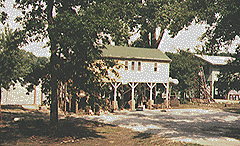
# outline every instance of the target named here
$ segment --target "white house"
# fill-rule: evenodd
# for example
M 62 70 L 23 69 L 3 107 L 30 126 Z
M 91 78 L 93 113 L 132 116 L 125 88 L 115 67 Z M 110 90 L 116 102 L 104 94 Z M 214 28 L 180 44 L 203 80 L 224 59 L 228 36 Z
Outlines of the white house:
M 110 80 L 105 79 L 105 83 L 111 83 L 113 87 L 114 91 L 114 99 L 113 103 L 114 107 L 117 107 L 117 103 L 116 99 L 117 93 L 117 88 L 122 84 L 127 84 L 131 87 L 132 91 L 131 102 L 131 109 L 133 110 L 135 109 L 134 90 L 139 84 L 147 84 L 150 90 L 150 95 L 149 99 L 153 105 L 152 95 L 152 91 L 154 87 L 155 87 L 157 83 L 161 83 L 165 86 L 166 90 L 166 96 L 169 92 L 169 63 L 172 61 L 165 54 L 158 49 L 140 48 L 133 47 L 115 46 L 111 46 L 109 45 L 105 47 L 108 49 L 103 49 L 102 57 L 105 58 L 114 59 L 117 63 L 122 67 L 114 69 L 119 73 L 119 77 L 116 77 L 113 73 L 109 73 Z
M 2 88 L 2 93 L 1 104 L 4 105 L 20 105 L 27 106 L 32 105 L 37 108 L 37 106 L 41 105 L 43 100 L 45 100 L 46 99 L 44 95 L 41 92 L 41 90 L 40 85 L 35 87 L 35 91 L 34 89 L 29 95 L 25 94 L 27 93 L 27 89 L 26 88 L 21 86 L 20 83 L 16 83 L 14 87 L 10 87 L 9 91 Z

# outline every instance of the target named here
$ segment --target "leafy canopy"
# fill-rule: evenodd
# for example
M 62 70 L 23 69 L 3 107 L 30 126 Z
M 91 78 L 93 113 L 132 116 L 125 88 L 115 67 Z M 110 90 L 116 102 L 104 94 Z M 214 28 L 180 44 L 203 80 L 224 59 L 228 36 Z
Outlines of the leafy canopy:
M 138 1 L 138 5 L 136 5 L 135 10 L 135 16 L 132 18 L 136 28 L 137 28 L 140 33 L 140 37 L 137 41 L 132 44 L 133 46 L 144 47 L 157 48 L 161 42 L 163 36 L 166 30 L 172 36 L 170 37 L 175 37 L 178 33 L 180 31 L 187 28 L 194 21 L 197 23 L 202 23 L 202 20 L 207 20 L 205 19 L 211 20 L 215 14 L 211 13 L 212 9 L 207 8 L 214 5 L 213 0 L 195 1 L 197 0 L 148 0 L 146 1 Z M 161 28 L 159 34 L 157 37 L 156 30 L 157 28 Z
M 21 44 L 23 40 L 22 37 L 22 32 L 18 30 L 14 30 L 10 29 L 8 25 L 1 31 L 0 38 L 0 56 L 1 54 L 0 61 L 0 65 L 1 63 L 0 70 L 0 87 L 2 87 L 6 89 L 9 89 L 10 86 L 15 84 L 19 79 L 20 82 L 20 77 L 22 77 L 26 74 L 25 70 L 23 66 L 25 65 L 24 61 L 25 61 L 22 55 L 22 50 L 21 50 L 18 48 Z
M 240 1 L 238 0 L 219 0 L 215 2 L 215 6 L 217 7 L 210 6 L 209 9 L 214 9 L 213 13 L 215 14 L 215 18 L 214 16 L 211 21 L 207 21 L 210 26 L 209 26 L 208 30 L 202 38 L 206 38 L 208 41 L 206 48 L 204 48 L 203 52 L 206 52 L 210 54 L 216 54 L 220 51 L 223 51 L 224 49 L 228 50 L 229 46 L 231 46 L 233 42 L 238 40 L 239 42 L 240 30 L 240 21 L 239 17 L 240 13 Z M 239 57 L 240 53 L 239 48 L 239 44 L 235 47 L 236 51 L 232 56 L 236 60 L 229 61 L 229 63 L 225 66 L 220 69 L 219 79 L 216 83 L 216 85 L 219 90 L 222 94 L 226 94 L 232 89 L 239 90 L 240 81 L 239 78 L 239 65 L 240 67 L 239 61 Z M 205 19 L 208 20 L 210 19 Z
M 170 57 L 172 61 L 170 65 L 170 76 L 179 80 L 179 84 L 177 86 L 173 86 L 173 92 L 174 92 L 178 93 L 180 91 L 182 94 L 185 93 L 188 95 L 196 95 L 196 94 L 198 91 L 198 81 L 199 77 L 198 74 L 200 70 L 200 66 L 204 65 L 206 64 L 188 50 L 187 51 L 181 50 L 180 49 L 177 53 L 173 53 L 167 52 L 166 55 Z

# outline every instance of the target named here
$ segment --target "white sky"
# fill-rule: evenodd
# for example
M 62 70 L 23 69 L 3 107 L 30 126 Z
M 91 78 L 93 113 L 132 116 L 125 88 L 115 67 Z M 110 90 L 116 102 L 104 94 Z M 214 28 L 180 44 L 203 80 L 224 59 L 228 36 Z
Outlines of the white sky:
M 170 36 L 166 33 L 165 32 L 163 38 L 159 47 L 160 50 L 164 52 L 175 52 L 177 48 L 178 49 L 182 49 L 185 50 L 189 48 L 190 48 L 191 51 L 195 50 L 193 48 L 198 45 L 204 45 L 197 39 L 206 31 L 205 26 L 207 25 L 192 25 L 188 27 L 188 30 L 181 30 L 175 38 L 170 38 Z M 12 8 L 13 6 L 14 0 L 6 0 L 5 7 L 4 11 L 8 13 L 10 19 L 6 22 L 8 22 L 11 28 L 21 27 L 21 26 L 13 22 L 16 16 L 22 15 L 20 11 Z M 32 43 L 29 45 L 25 47 L 22 48 L 26 50 L 26 51 L 30 51 L 34 53 L 37 56 L 44 56 L 48 57 L 50 56 L 49 49 L 47 48 L 43 49 L 42 47 L 44 46 L 46 42 L 40 42 L 38 43 Z M 235 50 L 232 46 L 229 50 L 230 52 L 234 52 Z M 136 35 L 132 37 L 133 39 L 139 36 L 137 35 Z M 236 45 L 236 41 L 233 45 L 234 46 Z M 0 26 L 0 29 L 4 27 Z M 1 8 L 0 11 L 2 10 Z

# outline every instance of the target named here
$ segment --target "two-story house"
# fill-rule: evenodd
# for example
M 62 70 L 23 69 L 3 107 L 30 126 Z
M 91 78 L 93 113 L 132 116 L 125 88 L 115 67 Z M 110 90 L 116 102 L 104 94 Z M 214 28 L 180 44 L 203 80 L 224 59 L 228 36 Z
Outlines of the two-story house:
M 140 48 L 135 47 L 113 46 L 107 45 L 105 49 L 103 49 L 102 57 L 112 59 L 116 61 L 118 65 L 123 66 L 115 71 L 119 72 L 119 77 L 116 77 L 113 73 L 109 73 L 110 80 L 105 80 L 105 82 L 112 84 L 114 91 L 114 99 L 113 104 L 116 109 L 117 103 L 116 99 L 117 93 L 117 88 L 122 84 L 127 84 L 131 87 L 132 91 L 131 100 L 131 104 L 130 106 L 133 111 L 135 109 L 134 90 L 138 84 L 147 84 L 149 88 L 150 93 L 148 94 L 150 95 L 149 99 L 152 105 L 153 104 L 152 95 L 153 89 L 159 82 L 165 86 L 167 94 L 168 96 L 169 90 L 169 65 L 171 61 L 165 54 L 158 49 Z

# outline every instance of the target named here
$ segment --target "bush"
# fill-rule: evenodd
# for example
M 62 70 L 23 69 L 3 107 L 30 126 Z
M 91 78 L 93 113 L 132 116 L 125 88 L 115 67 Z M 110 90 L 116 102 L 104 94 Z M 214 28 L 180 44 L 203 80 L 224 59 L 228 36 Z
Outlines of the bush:
M 170 106 L 173 107 L 178 107 L 180 105 L 180 101 L 179 100 L 175 98 L 175 99 L 170 100 Z
M 181 98 L 180 100 L 180 104 L 188 104 L 190 102 L 186 99 Z

